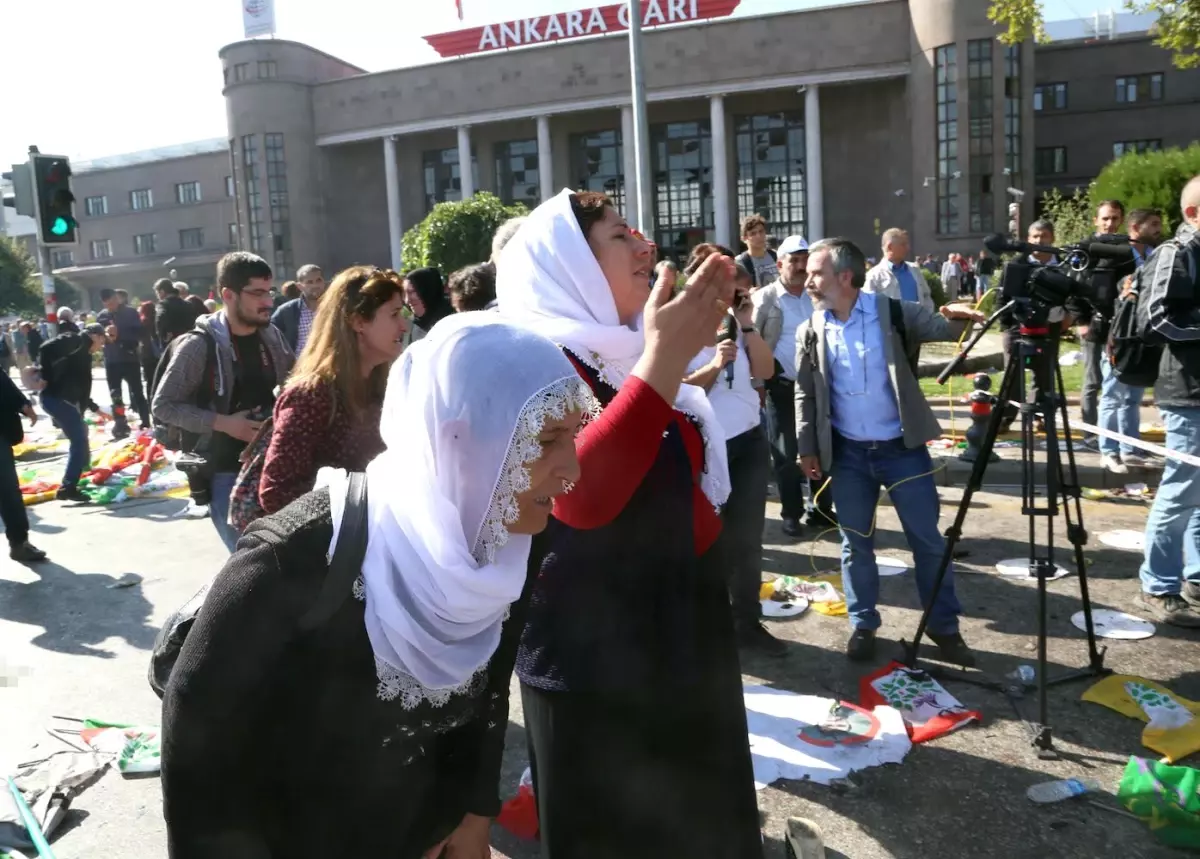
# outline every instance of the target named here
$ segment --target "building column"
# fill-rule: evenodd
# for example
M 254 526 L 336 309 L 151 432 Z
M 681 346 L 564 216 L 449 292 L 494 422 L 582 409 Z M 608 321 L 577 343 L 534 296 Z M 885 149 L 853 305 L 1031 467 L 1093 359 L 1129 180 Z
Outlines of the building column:
M 402 270 L 402 228 L 398 171 L 396 153 L 396 137 L 391 135 L 383 137 L 383 148 L 388 221 L 388 229 L 391 265 L 392 270 L 398 271 Z
M 637 224 L 637 171 L 634 147 L 634 130 L 633 111 L 631 105 L 622 105 L 621 110 L 621 140 L 623 160 L 623 187 L 625 203 L 625 209 L 623 213 L 628 223 L 640 228 Z
M 712 95 L 710 99 L 710 117 L 712 149 L 712 181 L 715 236 L 716 244 L 730 247 L 729 174 L 726 117 L 723 95 Z
M 544 115 L 537 118 L 537 131 L 538 165 L 541 197 L 542 203 L 552 198 L 555 192 L 554 187 L 552 149 L 552 144 L 549 117 Z
M 475 195 L 472 152 L 470 130 L 470 126 L 460 126 L 457 130 L 457 145 L 459 158 L 461 191 L 462 199 L 466 200 Z
M 822 163 L 819 88 L 815 85 L 808 85 L 805 90 L 805 141 L 806 159 L 805 180 L 807 193 L 806 210 L 806 238 L 811 242 L 825 237 L 823 199 Z

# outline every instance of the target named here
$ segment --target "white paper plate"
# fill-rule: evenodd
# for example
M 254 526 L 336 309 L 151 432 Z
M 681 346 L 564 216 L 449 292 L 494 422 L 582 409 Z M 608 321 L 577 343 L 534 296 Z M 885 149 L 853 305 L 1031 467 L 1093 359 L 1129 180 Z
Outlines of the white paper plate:
M 1155 632 L 1154 623 L 1120 611 L 1108 609 L 1094 609 L 1091 614 L 1096 635 L 1105 638 L 1128 640 L 1144 639 L 1153 636 Z M 1080 611 L 1071 616 L 1071 622 L 1076 628 L 1086 631 L 1084 613 Z
M 908 564 L 900 559 L 884 556 L 876 556 L 876 562 L 880 576 L 893 576 L 902 574 L 909 569 Z
M 1001 575 L 1007 577 L 1034 580 L 1029 574 L 1029 562 L 1027 558 L 1005 559 L 997 563 L 996 568 Z M 1056 580 L 1070 574 L 1070 571 L 1055 563 L 1054 575 L 1049 580 Z
M 1106 545 L 1122 549 L 1134 550 L 1140 552 L 1144 551 L 1144 532 L 1132 530 L 1124 529 L 1104 532 L 1099 535 L 1100 542 Z
M 774 600 L 760 600 L 763 616 L 767 618 L 785 618 L 797 616 L 805 612 L 809 607 L 809 601 L 803 597 L 798 599 L 785 602 L 778 602 Z

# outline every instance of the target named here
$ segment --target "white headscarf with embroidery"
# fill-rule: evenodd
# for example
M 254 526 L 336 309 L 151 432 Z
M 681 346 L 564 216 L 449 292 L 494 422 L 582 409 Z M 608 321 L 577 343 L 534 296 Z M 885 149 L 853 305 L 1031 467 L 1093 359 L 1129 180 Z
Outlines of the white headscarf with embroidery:
M 645 345 L 641 315 L 630 325 L 621 324 L 609 284 L 586 240 L 571 207 L 572 190 L 565 190 L 536 208 L 501 252 L 497 265 L 497 300 L 501 316 L 539 333 L 568 350 L 596 371 L 603 382 L 618 390 L 642 354 Z M 700 486 L 714 506 L 720 506 L 729 497 L 730 485 L 724 436 L 705 392 L 697 386 L 681 385 L 673 407 L 697 420 L 704 443 L 704 468 Z
M 366 467 L 368 486 L 368 542 L 361 576 L 366 628 L 376 660 L 380 698 L 400 698 L 408 709 L 426 700 L 440 706 L 453 694 L 471 689 L 496 649 L 508 610 L 523 589 L 532 537 L 509 534 L 507 528 L 519 515 L 515 497 L 529 488 L 528 466 L 542 455 L 539 437 L 545 420 L 595 408 L 591 392 L 561 351 L 550 341 L 488 313 L 466 313 L 445 318 L 425 338 L 411 346 L 390 369 L 380 431 L 388 449 Z M 329 554 L 336 545 L 345 500 L 346 472 L 323 470 L 317 484 L 329 486 L 335 531 Z

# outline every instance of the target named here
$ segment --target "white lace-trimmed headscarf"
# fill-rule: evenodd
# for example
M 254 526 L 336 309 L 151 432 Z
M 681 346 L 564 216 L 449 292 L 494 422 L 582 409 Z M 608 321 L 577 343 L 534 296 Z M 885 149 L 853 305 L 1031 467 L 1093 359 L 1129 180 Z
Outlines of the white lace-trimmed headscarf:
M 523 589 L 532 537 L 509 534 L 507 528 L 519 515 L 515 497 L 530 488 L 528 465 L 542 456 L 539 438 L 545 420 L 596 406 L 592 393 L 560 350 L 546 339 L 501 320 L 496 314 L 480 312 L 449 316 L 405 352 L 390 370 L 380 429 L 387 450 L 368 465 L 368 543 L 361 577 L 366 626 L 376 662 L 380 698 L 400 698 L 407 709 L 429 700 L 435 706 L 472 687 L 499 644 L 502 623 Z M 323 469 L 317 485 L 329 485 L 335 530 L 330 556 L 335 548 L 345 500 L 346 472 Z
M 571 190 L 564 190 L 535 209 L 504 248 L 497 262 L 497 299 L 501 316 L 540 334 L 562 346 L 597 371 L 602 381 L 618 390 L 645 349 L 641 315 L 631 326 L 621 324 L 609 285 L 571 208 Z M 718 508 L 729 497 L 730 485 L 724 436 L 704 390 L 687 384 L 681 385 L 673 407 L 696 419 L 703 437 L 705 464 L 700 486 L 709 500 Z

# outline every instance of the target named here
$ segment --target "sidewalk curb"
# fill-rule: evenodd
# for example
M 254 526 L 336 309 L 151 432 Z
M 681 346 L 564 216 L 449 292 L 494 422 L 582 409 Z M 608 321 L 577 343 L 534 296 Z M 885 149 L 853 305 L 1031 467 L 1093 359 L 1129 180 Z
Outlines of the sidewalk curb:
M 1143 483 L 1152 488 L 1157 487 L 1163 471 L 1158 468 L 1131 470 L 1129 474 L 1121 475 L 1111 473 L 1098 464 L 1084 464 L 1076 459 L 1076 471 L 1080 487 L 1099 489 L 1117 489 L 1133 483 Z M 930 450 L 934 463 L 939 468 L 934 477 L 939 486 L 966 486 L 974 465 L 959 459 L 957 453 L 945 453 Z M 1001 460 L 988 464 L 984 474 L 984 486 L 1019 486 L 1022 482 L 1021 460 Z M 1045 487 L 1046 462 L 1034 462 L 1034 478 L 1037 485 Z M 1066 462 L 1064 451 L 1063 464 L 1065 470 Z

